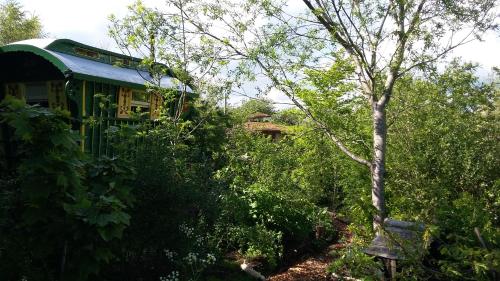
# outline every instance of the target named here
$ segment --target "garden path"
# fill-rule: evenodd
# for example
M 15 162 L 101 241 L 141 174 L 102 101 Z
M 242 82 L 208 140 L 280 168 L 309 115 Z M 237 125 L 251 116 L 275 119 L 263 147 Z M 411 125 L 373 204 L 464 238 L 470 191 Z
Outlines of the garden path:
M 337 279 L 327 273 L 327 268 L 334 258 L 330 253 L 346 246 L 347 243 L 337 242 L 327 247 L 322 251 L 314 255 L 310 256 L 298 261 L 287 269 L 286 271 L 276 274 L 266 279 L 266 280 L 271 281 L 334 281 Z M 347 229 L 347 224 L 340 220 L 334 218 L 333 221 L 335 229 L 340 232 L 340 236 L 348 239 L 339 239 L 342 241 L 350 241 L 350 235 Z

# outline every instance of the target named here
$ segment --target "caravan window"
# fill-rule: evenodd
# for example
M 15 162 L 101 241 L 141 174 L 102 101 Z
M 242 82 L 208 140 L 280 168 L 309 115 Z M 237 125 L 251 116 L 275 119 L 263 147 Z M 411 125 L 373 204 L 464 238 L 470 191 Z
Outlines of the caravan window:
M 37 82 L 33 83 L 25 83 L 25 97 L 26 103 L 31 105 L 38 104 L 44 107 L 49 107 L 48 98 L 48 93 L 47 84 L 44 82 Z

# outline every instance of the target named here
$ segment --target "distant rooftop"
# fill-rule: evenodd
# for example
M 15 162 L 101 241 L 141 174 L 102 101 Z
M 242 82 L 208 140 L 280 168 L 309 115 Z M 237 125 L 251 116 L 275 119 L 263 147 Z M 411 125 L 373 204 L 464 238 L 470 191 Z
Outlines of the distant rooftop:
M 251 115 L 247 118 L 250 121 L 256 121 L 271 117 L 271 115 L 264 113 L 260 112 L 256 112 L 258 113 L 255 113 Z
M 244 127 L 248 130 L 255 132 L 281 132 L 286 131 L 285 127 L 273 123 L 267 122 L 246 122 L 245 124 L 244 122 Z

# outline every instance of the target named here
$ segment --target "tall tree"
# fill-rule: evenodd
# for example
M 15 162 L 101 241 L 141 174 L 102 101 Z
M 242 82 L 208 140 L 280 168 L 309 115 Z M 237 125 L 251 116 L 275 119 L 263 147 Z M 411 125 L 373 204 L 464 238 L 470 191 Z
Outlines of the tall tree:
M 196 27 L 199 33 L 209 41 L 219 43 L 230 57 L 239 61 L 238 72 L 254 79 L 260 75 L 273 87 L 283 92 L 351 159 L 368 168 L 371 174 L 372 203 L 375 208 L 374 225 L 378 229 L 387 215 L 384 191 L 387 133 L 388 128 L 386 110 L 397 81 L 407 73 L 428 69 L 454 49 L 481 36 L 486 31 L 496 28 L 495 0 L 450 1 L 446 0 L 380 0 L 376 1 L 342 0 L 303 0 L 300 8 L 295 1 L 220 1 L 216 4 L 201 0 L 197 4 L 200 8 L 193 14 L 185 13 L 185 19 Z M 369 130 L 371 135 L 368 152 L 366 140 L 359 142 L 349 135 L 350 130 L 360 129 L 360 136 L 366 135 L 365 120 L 344 120 L 332 117 L 332 113 L 347 117 L 346 112 L 368 108 L 366 116 L 371 124 Z M 349 123 L 348 127 L 334 125 Z M 317 106 L 327 107 L 319 111 Z
M 156 8 L 148 7 L 140 0 L 138 0 L 128 7 L 128 13 L 125 17 L 117 18 L 114 14 L 110 16 L 111 24 L 109 28 L 109 33 L 123 52 L 129 55 L 137 55 L 143 57 L 143 66 L 148 68 L 153 77 L 147 81 L 158 92 L 162 91 L 159 85 L 161 79 L 165 74 L 173 75 L 182 83 L 178 85 L 180 92 L 180 98 L 177 91 L 168 93 L 163 90 L 165 97 L 176 97 L 178 105 L 177 109 L 172 118 L 176 124 L 182 113 L 182 105 L 188 91 L 187 87 L 195 88 L 197 92 L 212 100 L 218 99 L 220 94 L 225 92 L 226 82 L 217 75 L 221 66 L 219 58 L 219 49 L 212 45 L 202 42 L 203 38 L 196 35 L 196 28 L 185 18 L 185 14 L 195 14 L 191 1 L 179 0 L 166 0 L 164 8 Z
M 0 45 L 2 45 L 17 41 L 28 39 L 45 37 L 42 25 L 38 17 L 34 15 L 27 15 L 20 3 L 15 0 L 7 0 L 2 4 L 0 6 Z
M 241 105 L 233 110 L 233 114 L 237 116 L 241 121 L 246 121 L 247 118 L 256 113 L 262 113 L 271 115 L 275 113 L 275 110 L 272 101 L 267 99 L 250 99 L 241 104 Z

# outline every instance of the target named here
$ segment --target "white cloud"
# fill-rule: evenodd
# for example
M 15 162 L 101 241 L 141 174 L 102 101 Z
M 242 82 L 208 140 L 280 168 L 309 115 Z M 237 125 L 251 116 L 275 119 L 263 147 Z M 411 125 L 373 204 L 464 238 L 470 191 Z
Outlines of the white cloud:
M 272 88 L 266 96 L 269 99 L 275 102 L 275 108 L 279 110 L 282 109 L 293 107 L 292 102 L 288 96 L 287 96 L 282 92 L 275 88 Z
M 33 13 L 39 17 L 46 31 L 51 35 L 58 38 L 67 38 L 98 47 L 114 48 L 114 42 L 107 36 L 108 16 L 115 13 L 118 17 L 123 16 L 127 13 L 127 6 L 136 1 L 134 0 L 50 0 L 20 0 L 20 2 L 28 12 Z M 457 49 L 453 54 L 455 56 L 460 56 L 467 60 L 478 62 L 486 68 L 500 65 L 500 56 L 497 54 L 500 47 L 500 39 L 497 34 L 491 33 L 484 37 L 485 42 L 473 42 Z M 165 6 L 164 0 L 142 0 L 148 6 L 160 7 Z M 293 5 L 293 9 L 297 10 L 301 7 Z
M 127 6 L 133 3 L 135 0 L 86 0 L 82 1 L 70 0 L 19 0 L 25 10 L 39 17 L 44 27 L 44 30 L 49 33 L 49 37 L 63 38 L 67 38 L 93 46 L 116 50 L 114 42 L 108 35 L 108 19 L 109 15 L 114 14 L 118 17 L 123 16 L 127 13 Z M 144 2 L 149 5 L 160 5 L 164 2 L 160 0 L 145 0 Z
M 483 41 L 474 41 L 467 44 L 456 49 L 451 55 L 457 57 L 462 57 L 464 60 L 478 63 L 484 68 L 488 70 L 495 66 L 498 67 L 500 66 L 500 57 L 498 54 L 500 47 L 500 37 L 496 33 L 491 32 L 484 36 Z

